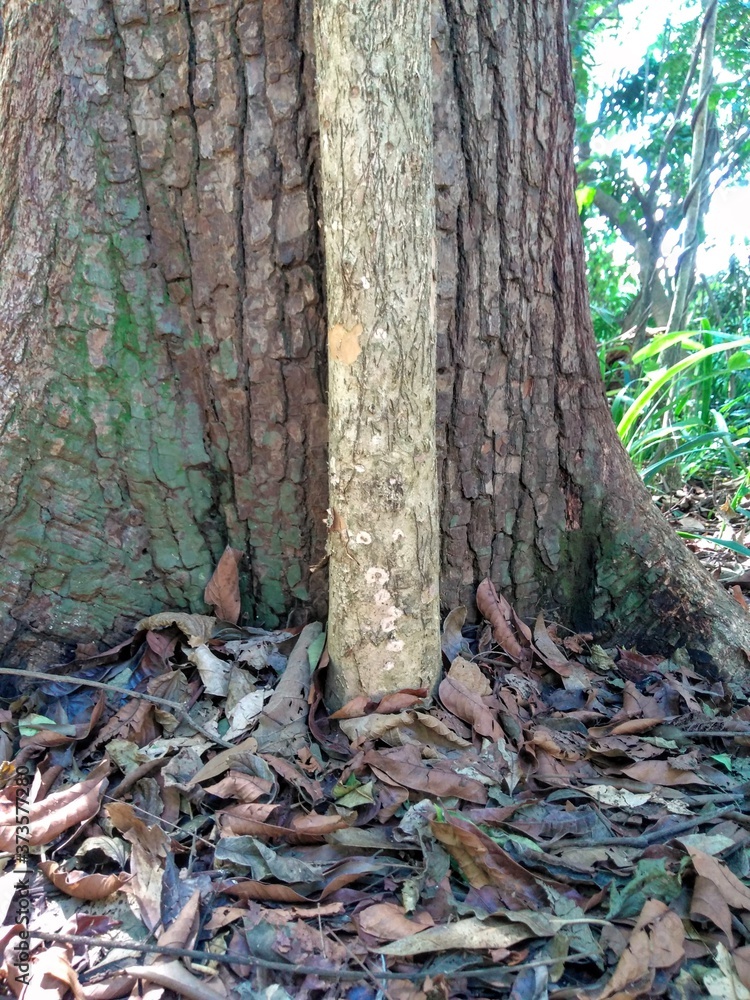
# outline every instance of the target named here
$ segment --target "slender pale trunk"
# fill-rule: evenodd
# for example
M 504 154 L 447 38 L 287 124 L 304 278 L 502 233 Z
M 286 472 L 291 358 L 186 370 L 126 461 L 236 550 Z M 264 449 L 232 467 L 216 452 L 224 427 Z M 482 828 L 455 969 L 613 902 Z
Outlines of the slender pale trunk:
M 685 230 L 682 243 L 683 248 L 678 265 L 676 285 L 668 327 L 668 333 L 683 328 L 686 320 L 689 295 L 693 285 L 700 224 L 708 208 L 708 199 L 705 180 L 711 168 L 711 157 L 707 155 L 709 145 L 707 141 L 710 121 L 709 98 L 714 84 L 713 65 L 718 7 L 718 0 L 708 0 L 702 29 L 701 62 L 698 103 L 694 114 L 690 185 L 685 202 Z M 670 352 L 669 361 L 674 362 L 679 358 L 679 347 Z
M 329 409 L 330 567 L 329 650 L 332 664 L 329 700 L 339 704 L 355 694 L 434 685 L 440 670 L 439 621 L 439 529 L 435 437 L 434 218 L 429 0 L 364 1 L 326 0 L 317 4 L 315 20 L 328 307 Z

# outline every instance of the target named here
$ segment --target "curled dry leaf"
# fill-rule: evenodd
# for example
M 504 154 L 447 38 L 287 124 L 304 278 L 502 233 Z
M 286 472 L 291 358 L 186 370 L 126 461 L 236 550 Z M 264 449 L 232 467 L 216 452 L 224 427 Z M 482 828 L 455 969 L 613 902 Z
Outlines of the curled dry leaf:
M 440 684 L 438 691 L 440 699 L 445 708 L 459 718 L 471 725 L 478 734 L 496 742 L 504 737 L 503 729 L 486 706 L 479 695 L 465 687 L 463 683 L 449 674 Z
M 152 983 L 174 991 L 178 996 L 183 997 L 187 1000 L 227 1000 L 227 994 L 221 983 L 216 982 L 211 986 L 185 968 L 178 960 L 168 962 L 162 961 L 146 966 L 132 966 L 124 970 L 126 974 L 139 980 Z
M 448 851 L 459 866 L 470 885 L 477 889 L 490 885 L 495 886 L 508 909 L 539 909 L 545 905 L 547 897 L 539 881 L 527 870 L 515 861 L 489 837 L 472 824 L 450 815 L 445 822 L 432 821 L 431 826 L 435 837 Z
M 70 945 L 51 945 L 33 956 L 30 970 L 26 968 L 24 980 L 20 980 L 19 971 L 15 972 L 16 986 L 23 982 L 25 986 L 16 994 L 23 1000 L 64 1000 L 72 995 L 75 1000 L 84 1000 L 84 995 L 76 972 L 71 965 L 72 951 Z M 9 969 L 9 986 L 12 982 L 12 969 Z
M 491 626 L 494 640 L 512 659 L 519 661 L 525 659 L 525 653 L 516 636 L 510 623 L 513 619 L 512 607 L 502 596 L 498 595 L 493 583 L 487 578 L 479 584 L 476 596 L 477 606 L 483 616 Z
M 200 893 L 197 889 L 191 896 L 180 912 L 164 931 L 159 935 L 158 942 L 160 947 L 194 948 L 200 923 Z
M 213 606 L 217 617 L 225 622 L 236 624 L 239 619 L 241 605 L 239 587 L 239 575 L 238 566 L 244 554 L 239 550 L 227 545 L 204 591 L 205 603 Z
M 426 713 L 410 711 L 394 715 L 371 714 L 360 718 L 340 720 L 340 727 L 352 744 L 361 744 L 366 741 L 379 739 L 391 746 L 401 746 L 407 743 L 449 748 L 454 747 L 466 748 L 471 746 L 470 742 L 464 739 L 435 717 Z
M 462 634 L 462 629 L 467 616 L 467 609 L 463 606 L 459 606 L 451 611 L 447 616 L 443 624 L 441 643 L 443 653 L 450 663 L 462 653 L 469 651 L 469 644 Z
M 187 659 L 196 665 L 207 694 L 217 696 L 226 697 L 229 687 L 229 679 L 233 664 L 221 659 L 211 652 L 206 644 L 201 644 L 187 651 Z
M 197 615 L 178 612 L 163 612 L 143 619 L 136 626 L 136 630 L 152 630 L 176 626 L 189 639 L 197 639 L 201 642 L 204 642 L 212 637 L 217 624 L 217 619 L 212 616 Z
M 57 889 L 69 896 L 78 899 L 91 901 L 104 899 L 121 889 L 130 881 L 130 876 L 125 873 L 113 875 L 90 874 L 80 871 L 61 871 L 59 864 L 53 861 L 46 861 L 39 864 L 40 869 Z
M 108 784 L 109 762 L 105 759 L 82 781 L 53 793 L 29 806 L 28 826 L 28 846 L 48 844 L 67 829 L 92 819 L 99 811 L 102 797 Z M 0 851 L 12 853 L 16 847 L 17 822 L 16 805 L 16 787 L 12 785 L 4 789 L 0 798 Z
M 492 693 L 492 686 L 477 664 L 457 655 L 452 662 L 447 676 L 456 680 L 473 693 L 481 698 L 488 696 Z

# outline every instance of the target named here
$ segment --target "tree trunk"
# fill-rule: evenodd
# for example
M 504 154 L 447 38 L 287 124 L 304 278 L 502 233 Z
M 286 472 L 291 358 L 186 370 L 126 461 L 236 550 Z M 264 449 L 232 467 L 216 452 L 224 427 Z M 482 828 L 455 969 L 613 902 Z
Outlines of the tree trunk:
M 201 591 L 226 541 L 248 552 L 248 615 L 272 624 L 296 606 L 324 611 L 325 575 L 307 570 L 324 555 L 326 496 L 325 324 L 311 21 L 308 0 L 50 0 L 43 4 L 7 0 L 0 66 L 0 318 L 3 331 L 0 409 L 1 637 L 9 661 L 35 662 L 58 655 L 60 644 L 121 636 L 139 616 L 164 607 L 201 609 Z M 589 320 L 580 229 L 573 196 L 572 91 L 563 0 L 443 2 L 433 6 L 433 76 L 437 249 L 437 427 L 442 519 L 441 596 L 444 607 L 473 603 L 477 581 L 488 575 L 524 615 L 548 609 L 572 627 L 590 627 L 642 648 L 686 645 L 707 650 L 728 668 L 743 668 L 750 645 L 749 618 L 720 592 L 655 510 L 618 443 L 604 398 Z
M 357 694 L 436 686 L 441 670 L 439 622 L 439 522 L 435 438 L 434 205 L 429 0 L 382 1 L 318 0 L 315 10 L 328 313 L 329 419 L 330 586 L 328 702 L 337 708 Z

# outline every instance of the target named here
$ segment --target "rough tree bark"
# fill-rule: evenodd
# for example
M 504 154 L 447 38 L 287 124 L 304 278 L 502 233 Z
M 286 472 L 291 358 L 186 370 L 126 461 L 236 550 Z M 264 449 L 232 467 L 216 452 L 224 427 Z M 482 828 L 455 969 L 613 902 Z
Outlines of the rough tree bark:
M 307 571 L 325 552 L 325 333 L 312 32 L 308 0 L 6 0 L 0 68 L 0 317 L 3 341 L 0 394 L 0 601 L 5 659 L 29 663 L 57 656 L 61 644 L 122 635 L 135 618 L 164 606 L 200 609 L 200 592 L 225 541 L 248 551 L 249 614 L 271 623 L 296 606 L 323 611 L 325 580 Z M 748 617 L 719 591 L 654 509 L 620 448 L 604 400 L 590 326 L 580 231 L 573 198 L 572 91 L 563 0 L 439 0 L 433 7 L 433 78 L 437 245 L 437 424 L 442 523 L 441 598 L 445 607 L 472 603 L 477 581 L 488 574 L 524 615 L 546 607 L 574 627 L 592 627 L 642 648 L 684 645 L 710 651 L 724 667 L 743 668 L 750 643 Z
M 362 1 L 318 0 L 315 10 L 321 173 L 327 284 L 329 391 L 330 612 L 328 627 L 328 703 L 337 708 L 356 695 L 424 686 L 432 691 L 441 673 L 439 602 L 439 521 L 435 437 L 434 201 L 429 0 Z

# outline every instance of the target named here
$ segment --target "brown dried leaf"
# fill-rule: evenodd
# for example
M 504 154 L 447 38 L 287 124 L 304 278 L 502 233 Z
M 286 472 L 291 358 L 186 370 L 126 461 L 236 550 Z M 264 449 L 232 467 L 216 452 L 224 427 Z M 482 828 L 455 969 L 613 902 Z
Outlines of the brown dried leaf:
M 481 699 L 479 695 L 470 690 L 454 677 L 448 674 L 439 685 L 439 696 L 445 708 L 464 721 L 470 724 L 477 733 L 495 742 L 504 737 L 503 729 Z
M 596 1000 L 634 998 L 649 993 L 657 970 L 678 967 L 685 957 L 684 940 L 684 930 L 681 919 L 662 902 L 651 899 L 645 903 L 631 935 L 627 947 L 621 956 L 612 978 L 605 988 L 597 995 Z
M 269 754 L 260 754 L 272 770 L 300 792 L 312 807 L 325 800 L 325 795 L 319 781 L 309 777 L 302 772 L 292 763 L 280 757 Z
M 74 898 L 91 901 L 104 899 L 120 889 L 130 881 L 130 876 L 125 873 L 114 875 L 90 874 L 80 871 L 61 871 L 59 863 L 52 861 L 40 862 L 38 866 L 55 887 L 65 894 Z
M 388 783 L 393 783 L 440 798 L 453 796 L 482 805 L 486 804 L 487 796 L 486 788 L 479 782 L 453 771 L 448 771 L 425 765 L 406 754 L 412 747 L 407 746 L 393 750 L 379 751 L 371 750 L 364 754 L 363 763 L 367 764 L 377 776 Z
M 423 712 L 410 711 L 395 715 L 384 715 L 374 714 L 355 719 L 340 720 L 340 727 L 352 743 L 360 745 L 369 740 L 380 740 L 394 747 L 410 744 L 449 748 L 457 747 L 466 748 L 472 744 L 460 736 L 433 715 Z
M 381 714 L 398 713 L 411 708 L 421 703 L 429 693 L 427 688 L 422 688 L 418 689 L 404 689 L 399 691 L 386 694 L 376 706 L 375 711 Z
M 545 623 L 543 614 L 540 613 L 536 619 L 533 633 L 534 645 L 536 651 L 545 664 L 563 676 L 567 676 L 572 666 L 550 636 Z
M 173 947 L 189 949 L 194 948 L 200 924 L 200 893 L 197 889 L 191 896 L 171 924 L 159 935 L 157 943 L 162 947 Z
M 449 816 L 445 822 L 432 821 L 431 826 L 436 838 L 448 851 L 457 863 L 468 881 L 476 890 L 488 885 L 496 886 L 507 908 L 515 910 L 526 908 L 538 910 L 547 904 L 547 896 L 537 878 L 515 861 L 489 837 L 472 824 L 455 816 Z
M 733 945 L 732 920 L 731 912 L 716 883 L 711 879 L 698 875 L 695 880 L 691 902 L 690 915 L 692 919 L 707 920 L 711 922 L 723 932 L 730 949 Z
M 472 950 L 484 949 L 489 950 L 506 948 L 518 942 L 537 935 L 528 927 L 519 923 L 500 923 L 489 920 L 483 921 L 473 917 L 428 929 L 390 944 L 373 949 L 382 954 L 397 956 L 412 956 L 434 951 L 439 952 L 451 949 Z
M 178 612 L 163 612 L 143 619 L 136 626 L 136 630 L 151 630 L 169 627 L 173 625 L 180 629 L 188 639 L 197 639 L 201 642 L 204 642 L 212 637 L 218 620 L 211 616 L 196 615 Z
M 232 748 L 219 752 L 199 771 L 193 776 L 188 785 L 192 786 L 215 777 L 231 769 L 233 764 L 241 760 L 244 754 L 255 754 L 259 745 L 254 737 L 248 737 L 243 742 Z
M 339 720 L 343 720 L 358 718 L 364 716 L 374 708 L 375 704 L 369 696 L 363 694 L 355 697 L 329 716 L 330 719 Z
M 76 972 L 71 965 L 72 951 L 69 945 L 50 945 L 40 953 L 34 955 L 31 965 L 31 971 L 27 969 L 25 987 L 19 995 L 25 1000 L 62 1000 L 72 994 L 74 1000 L 85 1000 Z
M 492 686 L 477 664 L 457 655 L 452 662 L 447 676 L 456 680 L 473 693 L 481 698 L 488 696 L 492 693 Z
M 222 798 L 233 799 L 241 803 L 252 803 L 272 792 L 274 786 L 271 782 L 242 772 L 231 770 L 222 780 L 213 785 L 206 787 L 206 793 Z M 191 784 L 195 784 L 195 780 Z
M 688 845 L 687 849 L 697 874 L 713 882 L 717 887 L 721 896 L 731 908 L 750 910 L 750 890 L 728 869 L 724 863 L 692 846 Z
M 86 739 L 98 723 L 106 703 L 106 693 L 102 691 L 96 698 L 85 722 L 76 723 L 74 727 L 75 733 L 70 735 L 52 730 L 42 729 L 31 735 L 22 737 L 19 743 L 20 747 L 51 748 Z
M 510 624 L 513 618 L 512 609 L 507 600 L 498 594 L 491 580 L 486 578 L 478 586 L 476 600 L 478 609 L 491 626 L 494 639 L 511 658 L 519 661 L 525 659 L 525 652 L 518 641 Z
M 411 917 L 407 917 L 402 907 L 392 903 L 378 903 L 359 911 L 355 918 L 355 923 L 360 931 L 381 941 L 392 941 L 404 938 L 434 925 L 434 919 L 426 912 Z
M 127 975 L 173 990 L 178 996 L 183 997 L 187 1000 L 227 1000 L 227 993 L 223 987 L 219 990 L 208 986 L 205 982 L 186 969 L 178 959 L 170 962 L 164 961 L 157 962 L 152 965 L 140 966 L 132 966 L 123 970 Z
M 213 606 L 215 614 L 219 619 L 235 625 L 239 619 L 241 604 L 239 588 L 239 574 L 238 569 L 243 553 L 239 550 L 227 545 L 204 591 L 204 600 L 206 604 Z
M 135 977 L 121 974 L 117 975 L 111 975 L 101 982 L 97 983 L 89 983 L 82 986 L 82 995 L 85 1000 L 119 1000 L 130 996 L 137 983 Z
M 147 826 L 136 814 L 133 807 L 126 803 L 115 802 L 106 805 L 106 811 L 113 824 L 132 845 L 131 858 L 131 871 L 133 875 L 132 890 L 139 905 L 141 916 L 149 931 L 153 931 L 161 922 L 161 900 L 165 861 L 169 847 L 169 838 L 159 826 Z
M 681 770 L 672 767 L 669 761 L 654 760 L 640 762 L 623 769 L 621 772 L 638 781 L 666 786 L 674 786 L 694 784 L 699 785 L 706 785 L 707 783 L 704 779 L 694 773 Z
M 62 789 L 30 805 L 28 819 L 28 846 L 48 844 L 67 829 L 90 820 L 99 812 L 102 797 L 108 785 L 107 776 L 110 770 L 109 761 L 104 760 L 82 781 Z M 5 788 L 0 796 L 0 851 L 14 853 L 16 846 L 17 825 L 16 806 L 16 786 L 12 785 Z

